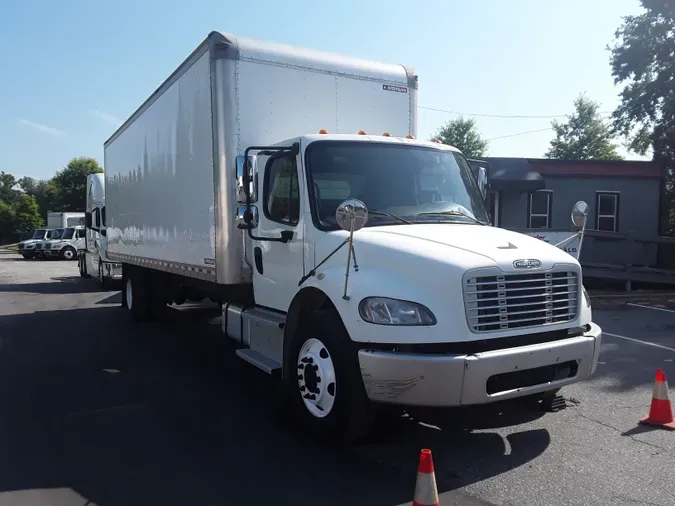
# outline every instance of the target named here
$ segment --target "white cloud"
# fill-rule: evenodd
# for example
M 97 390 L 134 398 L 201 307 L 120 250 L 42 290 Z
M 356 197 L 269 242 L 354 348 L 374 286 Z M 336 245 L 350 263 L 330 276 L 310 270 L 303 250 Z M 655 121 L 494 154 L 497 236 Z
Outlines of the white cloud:
M 65 134 L 65 132 L 61 130 L 42 124 L 33 122 L 19 117 L 18 121 L 21 123 L 31 127 L 41 132 L 46 133 L 53 136 L 60 136 Z
M 121 126 L 123 122 L 122 120 L 113 115 L 96 110 L 92 109 L 93 110 L 89 110 L 89 113 L 105 121 L 116 125 L 117 126 Z

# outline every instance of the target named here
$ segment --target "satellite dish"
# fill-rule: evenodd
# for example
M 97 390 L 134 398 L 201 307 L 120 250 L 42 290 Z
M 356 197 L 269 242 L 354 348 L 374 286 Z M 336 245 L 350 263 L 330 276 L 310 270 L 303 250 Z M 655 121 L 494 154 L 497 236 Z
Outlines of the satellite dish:
M 574 206 L 571 214 L 571 218 L 572 222 L 576 227 L 583 228 L 587 219 L 588 213 L 588 204 L 584 201 L 578 201 Z
M 348 199 L 344 201 L 337 207 L 335 215 L 336 221 L 338 225 L 342 230 L 351 231 L 357 231 L 364 227 L 368 220 L 368 211 L 366 205 L 361 201 L 357 199 Z

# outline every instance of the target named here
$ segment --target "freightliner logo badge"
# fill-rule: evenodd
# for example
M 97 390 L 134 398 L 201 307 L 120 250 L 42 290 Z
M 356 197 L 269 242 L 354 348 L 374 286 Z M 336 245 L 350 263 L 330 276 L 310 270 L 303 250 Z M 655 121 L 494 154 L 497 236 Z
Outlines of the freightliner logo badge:
M 517 260 L 513 262 L 513 267 L 517 269 L 528 269 L 537 268 L 541 266 L 541 262 L 536 259 L 520 259 L 522 260 Z

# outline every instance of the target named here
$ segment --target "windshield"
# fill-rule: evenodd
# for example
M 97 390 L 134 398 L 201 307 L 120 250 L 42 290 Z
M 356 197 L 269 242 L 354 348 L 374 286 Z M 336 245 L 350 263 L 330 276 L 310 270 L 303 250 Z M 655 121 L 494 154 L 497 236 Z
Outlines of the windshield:
M 72 239 L 74 235 L 75 231 L 75 229 L 73 228 L 66 228 L 63 233 L 63 234 L 60 238 L 64 240 Z
M 335 213 L 337 206 L 346 198 L 355 198 L 363 201 L 372 213 L 369 218 L 368 226 L 406 222 L 395 217 L 414 223 L 425 223 L 443 221 L 463 223 L 489 222 L 488 215 L 483 198 L 467 161 L 461 153 L 445 150 L 404 145 L 375 144 L 360 142 L 333 142 L 322 141 L 312 144 L 307 151 L 307 165 L 314 191 L 314 210 L 323 229 L 336 229 Z
M 62 234 L 63 236 L 64 229 L 56 229 L 52 231 L 51 238 L 52 240 L 61 239 Z
M 33 234 L 32 239 L 42 239 L 45 235 L 46 230 L 44 229 L 36 229 Z

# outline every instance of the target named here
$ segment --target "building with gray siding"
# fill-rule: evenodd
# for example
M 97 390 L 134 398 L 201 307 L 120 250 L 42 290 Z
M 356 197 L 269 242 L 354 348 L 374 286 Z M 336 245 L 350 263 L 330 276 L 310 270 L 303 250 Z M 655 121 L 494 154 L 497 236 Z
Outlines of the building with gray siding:
M 628 161 L 570 160 L 486 157 L 481 159 L 487 162 L 490 182 L 490 203 L 493 225 L 519 231 L 572 231 L 570 213 L 575 203 L 581 199 L 589 204 L 588 229 L 609 233 L 606 238 L 594 237 L 584 241 L 582 261 L 607 264 L 652 266 L 657 263 L 657 244 L 641 243 L 633 244 L 630 251 L 618 246 L 616 239 L 611 238 L 617 234 L 636 235 L 643 237 L 658 237 L 661 194 L 661 178 L 659 166 L 655 162 Z M 474 160 L 471 165 L 480 165 L 480 161 Z

